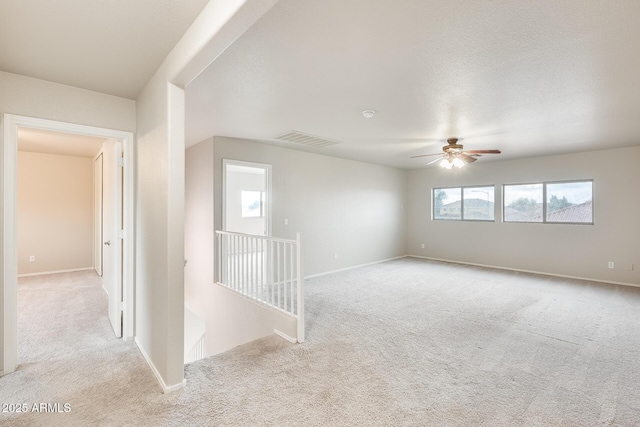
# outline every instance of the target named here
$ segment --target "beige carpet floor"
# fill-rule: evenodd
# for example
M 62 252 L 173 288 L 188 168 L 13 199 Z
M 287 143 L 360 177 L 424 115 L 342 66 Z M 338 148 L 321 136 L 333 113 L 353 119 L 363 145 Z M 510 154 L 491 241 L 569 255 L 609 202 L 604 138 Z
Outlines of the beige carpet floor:
M 546 425 L 551 426 L 640 425 L 640 289 L 635 288 L 547 277 L 406 258 L 307 280 L 307 343 L 294 346 L 276 337 L 269 337 L 186 366 L 187 388 L 164 396 L 134 344 L 114 339 L 106 315 L 106 298 L 96 277 L 83 273 L 24 280 L 19 284 L 20 340 L 20 369 L 0 379 L 0 403 L 69 403 L 70 413 L 0 414 L 0 424 L 13 425 L 284 426 L 493 426 Z

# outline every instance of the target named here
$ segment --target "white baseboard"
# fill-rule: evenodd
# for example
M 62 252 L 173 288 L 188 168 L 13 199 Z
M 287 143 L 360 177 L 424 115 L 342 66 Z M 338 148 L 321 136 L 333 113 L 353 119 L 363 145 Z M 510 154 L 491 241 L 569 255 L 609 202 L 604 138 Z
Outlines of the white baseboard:
M 166 394 L 178 390 L 182 388 L 186 385 L 186 378 L 181 383 L 170 386 L 167 386 L 153 363 L 150 358 L 144 350 L 137 339 L 135 337 L 134 341 L 149 366 L 154 374 L 164 393 Z
M 385 259 L 367 263 L 352 266 L 334 270 L 324 272 L 305 276 L 305 279 L 309 279 L 340 272 L 372 265 L 386 262 L 398 259 L 407 257 L 409 255 L 402 255 L 396 257 Z
M 274 333 L 279 336 L 288 341 L 294 344 L 297 343 L 297 340 L 282 332 L 277 329 L 274 329 Z
M 414 255 L 407 255 L 407 257 L 416 258 L 449 263 L 467 265 L 475 266 L 479 267 L 526 273 L 564 278 L 587 281 L 609 284 L 619 285 L 623 286 L 640 287 L 640 285 L 626 282 L 606 281 L 606 280 L 575 276 L 556 274 L 547 272 L 519 269 L 514 268 L 490 265 L 489 265 L 444 259 Z
M 74 272 L 85 271 L 90 270 L 94 270 L 93 266 L 86 268 L 70 269 L 64 270 L 60 270 L 43 272 L 24 274 L 18 274 L 18 278 L 25 277 L 39 276 L 43 275 L 56 274 Z

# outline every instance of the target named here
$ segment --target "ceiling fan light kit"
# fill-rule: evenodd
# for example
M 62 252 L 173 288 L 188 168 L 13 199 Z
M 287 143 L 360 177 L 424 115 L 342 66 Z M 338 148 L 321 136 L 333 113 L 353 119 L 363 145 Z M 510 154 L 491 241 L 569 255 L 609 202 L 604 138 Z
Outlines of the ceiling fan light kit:
M 440 162 L 439 164 L 442 168 L 447 169 L 452 169 L 452 167 L 461 168 L 465 165 L 465 162 L 463 161 L 459 158 L 454 156 L 453 158 L 443 158 Z
M 459 138 L 449 138 L 447 141 L 448 145 L 444 146 L 442 153 L 436 153 L 414 156 L 412 158 L 431 156 L 435 155 L 440 157 L 428 163 L 427 166 L 440 160 L 439 164 L 443 169 L 461 168 L 466 164 L 475 162 L 482 154 L 501 154 L 500 150 L 493 149 L 487 150 L 470 150 L 464 151 L 462 145 L 458 144 Z

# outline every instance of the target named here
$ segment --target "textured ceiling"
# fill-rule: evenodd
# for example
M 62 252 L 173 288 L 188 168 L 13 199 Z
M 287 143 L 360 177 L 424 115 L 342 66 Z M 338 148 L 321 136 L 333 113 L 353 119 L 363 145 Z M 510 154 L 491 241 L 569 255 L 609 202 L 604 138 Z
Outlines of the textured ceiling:
M 405 168 L 423 167 L 429 160 L 408 157 L 440 150 L 442 143 L 434 140 L 453 136 L 464 137 L 465 149 L 498 148 L 503 155 L 482 157 L 483 161 L 640 145 L 640 2 L 636 0 L 524 1 L 432 0 L 373 1 L 367 0 L 282 0 L 187 87 L 187 142 L 188 146 L 214 135 L 246 138 L 292 148 Z M 342 143 L 322 148 L 305 147 L 273 139 L 292 129 Z M 374 117 L 366 120 L 360 112 L 366 109 L 377 110 Z
M 640 145 L 640 24 L 640 1 L 632 0 L 603 1 L 599 0 L 562 1 L 390 0 L 282 0 L 187 87 L 187 144 L 193 144 L 213 135 L 238 137 L 320 153 L 405 168 L 423 167 L 428 160 L 408 157 L 438 151 L 443 143 L 435 140 L 453 136 L 462 137 L 466 149 L 499 148 L 503 155 L 482 157 L 483 161 Z M 208 0 L 1 0 L 0 5 L 0 70 L 24 75 L 133 99 L 205 5 Z M 279 141 L 274 137 L 293 130 L 341 143 L 321 148 Z M 373 119 L 362 118 L 361 110 L 377 110 Z
M 0 0 L 0 70 L 127 98 L 134 99 L 209 0 Z

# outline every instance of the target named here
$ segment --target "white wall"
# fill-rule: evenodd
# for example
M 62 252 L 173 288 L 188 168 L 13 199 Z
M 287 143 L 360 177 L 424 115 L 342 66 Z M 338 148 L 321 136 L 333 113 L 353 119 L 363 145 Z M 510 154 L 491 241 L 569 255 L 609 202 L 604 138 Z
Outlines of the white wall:
M 49 82 L 8 73 L 0 71 L 0 143 L 3 143 L 3 117 L 5 113 L 46 119 L 131 132 L 135 131 L 135 105 L 134 101 Z M 0 306 L 0 334 L 4 334 L 4 300 Z M 0 286 L 0 299 L 4 292 L 4 282 Z M 0 350 L 0 367 L 4 364 L 3 358 Z M 3 336 L 0 345 L 5 341 Z
M 164 77 L 157 75 L 146 87 L 137 100 L 138 134 L 138 172 L 136 230 L 136 342 L 152 364 L 165 388 L 180 385 L 183 380 L 183 364 L 176 361 L 183 358 L 184 331 L 183 326 L 183 246 L 184 242 L 182 217 L 184 208 L 183 193 L 184 177 L 183 173 L 184 141 L 174 139 L 169 121 L 176 120 L 175 128 L 182 128 L 180 117 L 170 115 L 170 92 L 180 97 L 179 89 L 168 86 Z M 177 149 L 182 142 L 182 150 Z
M 275 328 L 295 337 L 295 322 L 283 315 L 251 303 L 214 284 L 214 230 L 221 228 L 223 159 L 272 164 L 272 191 L 273 237 L 294 238 L 297 231 L 303 232 L 305 274 L 315 274 L 404 255 L 406 236 L 406 217 L 404 207 L 406 203 L 406 171 L 229 138 L 215 137 L 186 149 L 186 174 L 185 249 L 188 262 L 185 272 L 185 299 L 187 307 L 207 322 L 207 354 L 213 354 L 270 334 Z M 289 226 L 283 226 L 284 217 L 289 219 Z M 339 256 L 336 261 L 333 256 L 336 251 Z
M 438 167 L 410 171 L 408 180 L 409 216 L 408 253 L 413 255 L 599 280 L 640 285 L 640 222 L 637 217 L 640 210 L 640 194 L 635 187 L 640 181 L 640 147 L 486 163 L 478 162 L 471 166 L 457 170 L 445 171 Z M 594 225 L 502 223 L 500 214 L 502 184 L 581 179 L 593 179 L 594 211 Z M 430 192 L 433 187 L 496 184 L 496 222 L 484 223 L 430 220 Z M 616 269 L 607 269 L 607 261 L 614 261 Z M 635 271 L 627 270 L 633 262 Z
M 214 151 L 213 138 L 189 148 L 186 152 L 185 227 L 185 255 L 188 261 L 185 271 L 185 306 L 206 322 L 206 348 L 208 356 L 222 352 L 234 347 L 271 334 L 275 328 L 295 338 L 296 333 L 296 324 L 292 318 L 264 307 L 257 305 L 214 283 L 214 168 Z
M 305 275 L 311 275 L 400 256 L 406 255 L 406 171 L 393 168 L 331 157 L 225 137 L 215 137 L 214 179 L 216 216 L 216 230 L 221 228 L 222 159 L 228 159 L 272 164 L 272 236 L 295 239 L 296 232 L 303 232 L 304 268 Z M 288 226 L 284 225 L 284 218 L 288 219 Z M 335 252 L 339 258 L 334 259 Z
M 94 236 L 93 197 L 93 158 L 26 152 L 18 152 L 17 236 L 18 250 L 18 274 L 28 274 L 89 268 L 93 267 Z M 29 256 L 36 256 L 36 262 L 29 262 Z
M 136 232 L 136 343 L 147 358 L 165 391 L 170 391 L 180 387 L 184 378 L 184 211 L 185 101 L 183 88 L 268 10 L 274 4 L 275 0 L 211 0 L 189 29 L 170 53 L 139 95 L 136 102 L 138 155 L 137 159 L 138 171 Z

